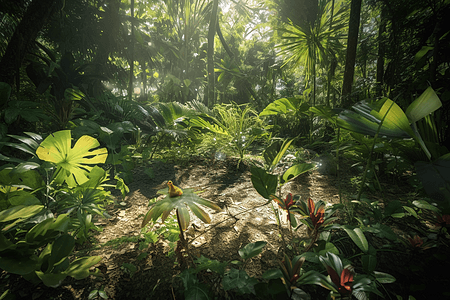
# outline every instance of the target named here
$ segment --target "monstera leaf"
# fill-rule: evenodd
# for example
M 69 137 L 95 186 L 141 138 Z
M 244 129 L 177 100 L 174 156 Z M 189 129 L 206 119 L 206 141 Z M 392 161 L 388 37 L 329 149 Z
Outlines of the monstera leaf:
M 87 175 L 93 167 L 88 165 L 93 165 L 105 162 L 107 157 L 107 148 L 94 149 L 100 145 L 96 139 L 86 135 L 81 137 L 71 149 L 71 134 L 70 130 L 62 130 L 54 133 L 50 135 L 41 143 L 36 151 L 37 156 L 42 160 L 48 161 L 54 163 L 57 168 L 54 177 L 55 183 L 62 183 L 65 181 L 69 187 L 74 187 L 83 184 L 89 180 Z
M 189 212 L 187 207 L 201 220 L 205 223 L 209 224 L 211 220 L 209 216 L 198 204 L 208 207 L 215 210 L 220 211 L 220 207 L 208 200 L 200 198 L 194 191 L 192 188 L 183 189 L 183 193 L 181 196 L 173 197 L 169 197 L 169 193 L 168 188 L 159 190 L 157 193 L 168 196 L 164 199 L 159 201 L 155 204 L 152 207 L 147 213 L 141 225 L 143 227 L 152 220 L 155 221 L 162 215 L 162 221 L 164 222 L 172 210 L 176 209 L 182 232 L 185 231 L 189 224 L 190 220 Z

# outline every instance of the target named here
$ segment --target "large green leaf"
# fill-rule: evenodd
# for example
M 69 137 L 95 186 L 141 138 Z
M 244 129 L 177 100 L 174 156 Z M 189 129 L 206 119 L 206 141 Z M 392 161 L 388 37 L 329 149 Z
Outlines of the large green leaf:
M 392 283 L 396 281 L 396 278 L 393 276 L 389 274 L 377 271 L 374 271 L 374 275 L 376 280 L 379 282 L 383 284 L 386 283 Z
M 432 88 L 429 88 L 407 108 L 406 113 L 395 103 L 386 97 L 375 102 L 362 101 L 353 106 L 355 112 L 347 110 L 342 110 L 337 121 L 337 125 L 348 130 L 360 133 L 366 135 L 374 136 L 379 131 L 379 135 L 394 138 L 404 138 L 411 137 L 415 139 L 419 144 L 429 159 L 431 159 L 431 154 L 416 127 L 415 122 L 428 115 L 443 105 L 442 104 Z
M 297 164 L 293 166 L 290 167 L 282 176 L 279 183 L 283 184 L 287 182 L 288 181 L 292 180 L 298 176 L 302 174 L 315 168 L 316 165 L 313 163 L 304 163 L 300 164 Z
M 35 170 L 29 170 L 22 172 L 15 172 L 15 168 L 9 167 L 9 166 L 4 169 L 0 171 L 0 184 L 6 186 L 11 186 L 18 187 L 35 190 L 38 189 L 44 185 L 44 182 L 40 174 Z
M 246 260 L 255 256 L 261 253 L 263 248 L 264 248 L 267 243 L 268 242 L 262 241 L 256 241 L 258 242 L 250 243 L 248 244 L 239 250 L 238 252 L 242 259 Z
M 363 255 L 362 254 L 361 260 L 364 272 L 369 274 L 373 272 L 375 269 L 377 264 L 377 260 L 376 255 L 369 254 Z
M 23 257 L 18 255 L 13 257 L 8 257 L 4 256 L 0 257 L 0 269 L 13 274 L 24 275 L 28 274 L 36 270 L 38 266 L 37 260 L 33 257 L 28 255 Z
M 253 166 L 251 168 L 251 179 L 253 186 L 260 195 L 266 199 L 271 200 L 270 196 L 275 194 L 278 182 L 278 176 L 274 175 L 268 173 L 263 169 Z
M 42 281 L 46 286 L 55 288 L 59 286 L 67 276 L 65 273 L 45 273 L 41 271 L 36 271 L 36 274 Z
M 284 155 L 286 151 L 289 147 L 290 145 L 293 141 L 293 139 L 289 140 L 283 140 L 285 141 L 277 140 L 275 141 L 268 147 L 263 151 L 263 156 L 265 160 L 266 165 L 267 165 L 269 170 L 272 170 L 279 162 Z
M 291 114 L 295 113 L 297 109 L 293 102 L 296 98 L 283 98 L 276 100 L 269 104 L 259 115 L 261 118 L 261 116 L 265 116 L 283 114 L 291 113 Z
M 439 98 L 432 88 L 428 87 L 420 96 L 409 105 L 405 112 L 410 122 L 412 123 L 416 122 L 421 119 L 438 109 L 442 106 L 442 104 Z
M 89 270 L 90 268 L 99 262 L 102 258 L 101 256 L 92 256 L 90 257 L 85 257 L 79 258 L 70 263 L 69 267 L 66 271 L 65 273 L 70 276 L 76 279 L 83 279 L 89 276 L 91 273 Z
M 382 127 L 386 128 L 393 132 L 405 132 L 413 138 L 414 134 L 410 126 L 410 123 L 406 115 L 402 109 L 396 103 L 391 100 L 387 98 L 384 98 L 379 101 L 375 102 L 375 108 L 369 113 L 379 120 L 383 120 Z
M 26 219 L 31 217 L 39 213 L 45 207 L 42 205 L 36 205 L 26 206 L 21 205 L 17 206 L 14 206 L 0 212 L 0 222 L 7 222 L 12 220 L 21 219 Z
M 413 205 L 414 205 L 419 208 L 430 210 L 439 213 L 440 211 L 438 207 L 432 205 L 426 201 L 424 200 L 415 200 L 414 202 L 413 200 Z
M 15 135 L 7 135 L 14 138 L 20 141 L 29 147 L 29 149 L 31 149 L 34 151 L 38 148 L 39 144 L 38 142 L 42 141 L 42 137 L 38 134 L 33 133 L 29 132 L 23 132 L 26 134 L 30 136 L 30 137 L 19 136 Z M 35 154 L 33 151 L 32 155 L 34 156 Z
M 42 241 L 51 227 L 53 223 L 53 218 L 49 218 L 45 220 L 36 225 L 30 230 L 29 230 L 25 236 L 25 239 L 27 243 L 31 244 L 36 243 L 36 244 Z
M 336 111 L 334 111 L 331 107 L 323 105 L 324 106 L 318 106 L 310 107 L 309 110 L 310 111 L 315 114 L 324 118 L 330 122 L 334 124 L 336 123 Z
M 258 283 L 258 280 L 249 276 L 244 270 L 238 270 L 233 268 L 226 272 L 222 282 L 224 291 L 232 289 L 236 290 L 241 294 L 254 294 L 254 285 Z
M 103 148 L 92 150 L 100 145 L 96 139 L 89 136 L 82 136 L 71 149 L 71 134 L 70 130 L 62 130 L 54 133 L 48 136 L 40 145 L 36 152 L 39 158 L 43 160 L 55 163 L 57 167 L 55 179 L 56 183 L 61 183 L 65 180 L 69 187 L 74 187 L 89 180 L 87 176 L 92 167 L 88 165 L 104 163 L 107 157 L 107 149 Z
M 55 265 L 56 265 L 67 258 L 72 252 L 74 248 L 75 244 L 75 240 L 72 236 L 68 234 L 66 234 L 59 236 L 54 242 L 51 251 L 51 255 L 49 259 L 49 271 Z
M 8 200 L 11 205 L 14 206 L 22 205 L 26 206 L 35 205 L 40 205 L 41 203 L 38 198 L 37 198 L 32 194 L 31 193 L 24 190 L 15 190 L 17 191 L 12 191 L 8 193 Z
M 297 284 L 300 285 L 309 285 L 311 284 L 318 285 L 327 289 L 330 290 L 337 292 L 337 287 L 331 282 L 327 279 L 327 277 L 314 270 L 310 270 L 305 273 L 297 280 Z
M 172 197 L 169 196 L 168 188 L 157 191 L 157 193 L 166 195 L 166 198 L 157 202 L 151 208 L 147 213 L 141 225 L 143 227 L 152 220 L 156 221 L 161 215 L 163 223 L 173 209 L 176 209 L 183 231 L 188 227 L 190 221 L 189 212 L 187 209 L 188 206 L 194 214 L 205 223 L 210 223 L 211 221 L 209 215 L 201 208 L 197 205 L 199 204 L 218 211 L 222 210 L 219 206 L 208 200 L 199 197 L 192 188 L 184 189 L 182 196 Z
M 349 110 L 343 110 L 339 112 L 337 123 L 339 127 L 362 134 L 374 136 L 378 130 L 380 124 L 387 111 L 387 113 L 378 135 L 396 138 L 404 138 L 411 137 L 414 135 L 409 125 L 408 119 L 399 106 L 391 100 L 386 98 L 384 98 L 374 103 L 370 103 L 367 101 L 362 101 L 352 107 L 358 112 L 354 112 Z
M 367 253 L 369 249 L 369 245 L 367 240 L 364 235 L 364 234 L 361 229 L 357 227 L 355 228 L 349 225 L 344 225 L 340 227 L 345 230 L 349 236 L 358 247 L 365 253 Z

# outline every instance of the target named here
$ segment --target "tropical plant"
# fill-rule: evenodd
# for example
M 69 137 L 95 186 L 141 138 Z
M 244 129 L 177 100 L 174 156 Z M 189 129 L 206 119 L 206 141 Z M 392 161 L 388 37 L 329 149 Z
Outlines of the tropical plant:
M 265 134 L 264 127 L 255 110 L 253 110 L 249 104 L 239 105 L 234 103 L 232 104 L 222 104 L 214 106 L 214 116 L 207 115 L 198 117 L 198 118 L 191 121 L 191 125 L 196 127 L 205 129 L 217 136 L 223 137 L 223 139 L 218 137 L 216 141 L 221 141 L 225 144 L 215 146 L 219 149 L 228 149 L 239 154 L 238 168 L 241 161 L 242 161 L 247 150 L 255 140 L 264 136 Z
M 215 210 L 220 211 L 221 209 L 219 206 L 208 200 L 200 198 L 195 192 L 193 188 L 182 189 L 184 190 L 181 196 L 170 197 L 169 188 L 159 190 L 158 193 L 167 196 L 165 199 L 158 201 L 152 205 L 150 209 L 146 214 L 141 224 L 141 228 L 147 225 L 151 221 L 155 222 L 157 220 L 161 217 L 163 223 L 174 208 L 175 209 L 180 233 L 180 240 L 179 245 L 175 251 L 180 254 L 182 249 L 188 252 L 188 245 L 183 233 L 189 225 L 190 221 L 190 216 L 187 207 L 203 222 L 208 224 L 212 221 L 209 216 L 198 204 L 202 205 Z M 179 263 L 182 263 L 181 259 Z
M 287 211 L 290 227 L 297 224 L 295 217 L 292 213 L 294 206 L 294 200 L 288 196 L 284 201 L 280 199 L 281 186 L 300 175 L 314 168 L 316 164 L 308 163 L 303 163 L 294 165 L 289 168 L 281 175 L 272 174 L 274 170 L 285 154 L 293 140 L 287 140 L 283 141 L 279 140 L 275 140 L 264 150 L 263 155 L 265 163 L 265 169 L 255 165 L 251 167 L 251 180 L 253 186 L 259 194 L 270 202 L 273 200 L 283 209 Z M 283 240 L 283 244 L 286 245 L 283 233 L 281 229 L 281 224 L 278 211 L 274 208 L 272 202 L 272 208 L 276 217 L 279 231 Z
M 419 178 L 423 181 L 426 192 L 439 200 L 441 206 L 448 210 L 450 206 L 449 198 L 450 194 L 450 188 L 444 174 L 449 173 L 449 157 L 448 150 L 435 143 L 427 142 L 428 138 L 424 139 L 418 130 L 416 124 L 419 120 L 425 117 L 443 105 L 431 86 L 412 103 L 408 107 L 405 112 L 394 102 L 387 97 L 372 103 L 366 101 L 356 104 L 354 107 L 357 113 L 347 110 L 341 111 L 336 121 L 338 126 L 356 132 L 375 136 L 371 149 L 372 154 L 378 136 L 385 136 L 398 139 L 401 138 L 413 138 L 415 142 L 419 145 L 425 155 L 421 155 L 420 152 L 405 148 L 401 148 L 403 154 L 412 161 L 415 165 Z M 371 163 L 372 156 L 370 155 L 367 163 L 366 172 Z M 431 177 L 434 182 L 431 186 L 429 181 Z M 359 193 L 359 198 L 362 192 L 362 187 Z M 441 170 L 436 172 L 436 167 Z M 424 159 L 429 161 L 427 162 L 421 161 Z M 363 176 L 363 184 L 365 179 Z
M 81 241 L 87 238 L 87 231 L 92 223 L 90 212 L 101 214 L 102 206 L 98 203 L 105 201 L 110 194 L 102 190 L 100 185 L 106 174 L 100 167 L 89 165 L 105 162 L 107 154 L 106 149 L 91 150 L 99 146 L 98 141 L 88 136 L 81 137 L 72 149 L 70 131 L 66 130 L 53 133 L 40 143 L 42 139 L 39 135 L 27 133 L 28 137 L 12 136 L 23 143 L 6 143 L 6 145 L 33 155 L 28 161 L 2 156 L 2 159 L 18 165 L 7 164 L 3 166 L 0 175 L 0 209 L 0 222 L 2 230 L 0 237 L 2 241 L 0 267 L 8 272 L 20 275 L 33 282 L 41 281 L 48 286 L 57 287 L 68 275 L 80 280 L 98 272 L 91 272 L 90 268 L 101 260 L 101 256 L 83 257 L 71 261 L 72 253 L 78 236 Z M 61 201 L 61 195 L 74 195 L 73 201 Z M 76 229 L 85 226 L 81 232 Z M 41 159 L 46 162 L 41 162 L 37 158 Z
M 294 140 L 273 140 L 271 144 L 263 151 L 264 162 L 264 169 L 256 165 L 251 167 L 252 177 L 251 175 L 252 184 L 259 194 L 266 199 L 272 200 L 272 195 L 276 196 L 281 186 L 294 179 L 298 176 L 314 168 L 316 164 L 310 163 L 306 163 L 296 164 L 290 167 L 281 175 L 276 175 L 272 174 L 274 170 L 284 156 L 287 150 L 293 141 Z
M 79 101 L 86 97 L 86 93 L 95 81 L 99 82 L 107 78 L 99 76 L 89 75 L 89 64 L 84 64 L 77 67 L 73 55 L 68 52 L 64 53 L 58 62 L 56 58 L 56 53 L 41 44 L 37 43 L 46 55 L 37 55 L 37 60 L 31 62 L 27 68 L 27 74 L 37 89 L 38 93 L 48 93 L 46 97 L 47 105 L 43 106 L 48 114 L 57 122 L 53 125 L 58 129 L 65 129 L 69 121 L 75 118 L 75 116 L 85 113 L 79 104 Z M 83 92 L 79 89 L 86 87 Z
M 332 298 L 337 297 L 343 299 L 351 299 L 352 295 L 358 299 L 367 299 L 367 294 L 372 293 L 382 296 L 382 295 L 376 288 L 376 287 L 369 277 L 362 275 L 356 275 L 351 266 L 344 266 L 340 258 L 336 255 L 332 253 L 328 253 L 324 256 L 319 256 L 320 261 L 326 269 L 329 276 L 329 281 L 331 285 L 323 286 L 331 290 L 330 294 Z
M 278 136 L 282 137 L 287 136 L 290 138 L 304 136 L 310 133 L 308 120 L 307 119 L 310 114 L 309 111 L 309 105 L 307 102 L 306 97 L 300 96 L 293 96 L 295 97 L 281 98 L 276 100 L 266 106 L 259 115 L 259 117 L 269 120 L 270 125 L 268 127 L 270 132 L 272 132 L 273 136 Z
M 317 65 L 326 63 L 338 52 L 343 48 L 341 41 L 344 37 L 343 32 L 347 25 L 347 7 L 340 2 L 321 0 L 316 2 L 317 8 L 314 9 L 316 18 L 312 18 L 305 20 L 289 20 L 284 26 L 277 29 L 281 34 L 282 43 L 278 46 L 281 50 L 281 54 L 287 57 L 285 64 L 290 64 L 292 68 L 304 67 L 306 83 L 312 88 L 312 99 L 311 106 L 316 106 L 316 89 Z
M 15 122 L 23 120 L 32 123 L 47 119 L 47 116 L 46 116 L 38 103 L 34 101 L 28 101 L 12 100 L 10 99 L 11 93 L 11 87 L 8 83 L 0 82 L 0 105 L 6 106 L 0 112 L 0 117 L 4 122 L 0 123 L 0 138 L 5 137 L 9 127 Z
M 290 228 L 292 227 L 296 228 L 297 226 L 297 222 L 295 217 L 292 213 L 291 215 L 291 210 L 294 206 L 294 200 L 293 196 L 290 192 L 284 200 L 280 199 L 274 195 L 271 195 L 272 199 L 277 203 L 280 208 L 286 210 L 287 216 L 287 220 L 288 220 L 290 224 Z

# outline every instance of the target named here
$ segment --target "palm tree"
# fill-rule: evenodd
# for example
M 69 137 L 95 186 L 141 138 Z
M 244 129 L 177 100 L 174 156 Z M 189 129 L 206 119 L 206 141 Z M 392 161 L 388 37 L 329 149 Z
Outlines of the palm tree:
M 335 1 L 319 0 L 318 3 L 316 18 L 311 18 L 303 22 L 294 22 L 290 19 L 284 23 L 284 27 L 278 29 L 282 34 L 281 38 L 284 42 L 278 46 L 281 50 L 280 54 L 284 55 L 286 59 L 285 64 L 289 65 L 293 68 L 303 67 L 307 84 L 312 87 L 312 107 L 316 102 L 316 83 L 317 65 L 327 65 L 331 57 L 344 48 L 341 42 L 344 37 L 343 32 L 346 27 L 348 11 L 342 0 L 335 4 Z

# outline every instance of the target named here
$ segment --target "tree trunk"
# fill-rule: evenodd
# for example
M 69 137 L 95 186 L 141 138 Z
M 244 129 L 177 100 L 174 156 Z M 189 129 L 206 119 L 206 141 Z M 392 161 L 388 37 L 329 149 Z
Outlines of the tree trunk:
M 333 65 L 336 59 L 335 54 L 330 52 L 329 56 L 330 58 L 328 66 L 327 83 L 327 89 L 326 102 L 327 106 L 330 106 L 331 81 L 334 75 L 335 67 L 334 69 Z M 332 31 L 332 27 L 334 15 L 334 12 L 335 0 L 332 0 L 331 12 L 330 21 L 330 31 Z
M 214 39 L 216 30 L 217 16 L 218 4 L 218 0 L 214 0 L 211 15 L 208 33 L 208 41 L 207 60 L 208 82 L 208 87 L 206 95 L 207 95 L 207 104 L 210 108 L 214 106 L 215 102 L 215 84 L 214 61 Z
M 385 49 L 385 44 L 383 36 L 386 31 L 386 12 L 385 8 L 382 8 L 380 16 L 380 23 L 378 35 L 378 51 L 377 55 L 376 74 L 377 89 L 376 90 L 377 96 L 382 96 L 382 88 L 384 80 L 384 71 Z
M 0 82 L 5 82 L 13 86 L 15 81 L 18 90 L 20 83 L 20 76 L 19 71 L 24 58 L 27 51 L 36 38 L 39 32 L 48 21 L 52 15 L 54 13 L 61 7 L 61 1 L 51 0 L 32 0 L 22 19 L 16 28 L 9 42 L 5 52 L 0 62 Z
M 134 33 L 134 0 L 131 0 L 130 14 L 131 16 L 131 28 L 130 49 L 130 59 L 129 57 L 130 65 L 129 83 L 128 94 L 129 99 L 131 102 L 134 89 L 133 85 L 134 73 L 134 38 L 135 40 Z
M 353 81 L 357 46 L 360 21 L 360 17 L 361 7 L 362 0 L 351 0 L 351 7 L 349 25 L 349 29 L 347 45 L 346 60 L 345 69 L 342 92 L 343 101 L 342 105 L 345 107 L 349 107 L 352 103 L 350 98 Z

